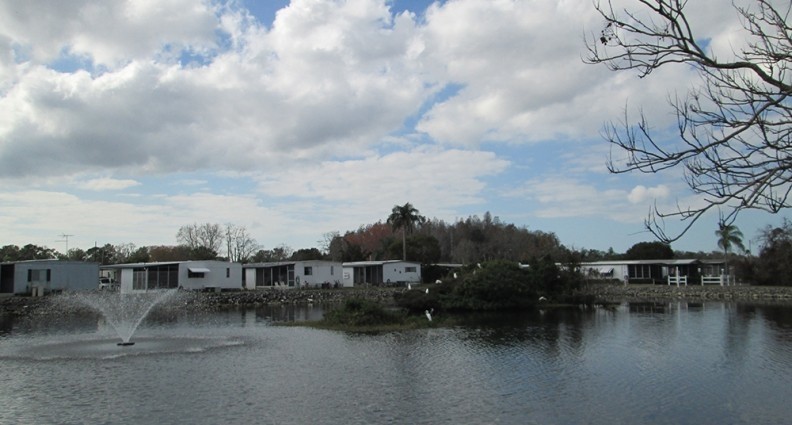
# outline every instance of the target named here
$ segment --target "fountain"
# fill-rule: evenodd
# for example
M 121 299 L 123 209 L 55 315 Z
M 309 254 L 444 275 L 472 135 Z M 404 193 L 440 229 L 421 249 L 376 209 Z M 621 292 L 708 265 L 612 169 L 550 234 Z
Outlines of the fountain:
M 107 322 L 114 330 L 122 341 L 116 344 L 121 347 L 134 345 L 131 339 L 138 327 L 154 306 L 163 302 L 174 296 L 176 289 L 154 290 L 141 293 L 125 294 L 113 291 L 106 291 L 75 294 L 73 299 L 101 313 Z

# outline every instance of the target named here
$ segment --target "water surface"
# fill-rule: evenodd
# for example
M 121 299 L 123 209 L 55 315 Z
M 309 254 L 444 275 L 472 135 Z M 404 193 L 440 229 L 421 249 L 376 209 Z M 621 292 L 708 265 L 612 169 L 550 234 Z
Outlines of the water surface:
M 470 315 L 460 326 L 371 335 L 277 326 L 274 322 L 308 320 L 322 316 L 321 306 L 263 308 L 199 314 L 178 314 L 147 319 L 132 339 L 139 341 L 131 350 L 116 346 L 112 330 L 96 319 L 65 317 L 18 321 L 0 320 L 0 423 L 294 423 L 356 423 L 657 424 L 790 424 L 792 387 L 792 308 L 715 303 L 693 304 L 679 302 L 655 304 L 624 304 L 614 309 L 566 310 L 504 315 Z

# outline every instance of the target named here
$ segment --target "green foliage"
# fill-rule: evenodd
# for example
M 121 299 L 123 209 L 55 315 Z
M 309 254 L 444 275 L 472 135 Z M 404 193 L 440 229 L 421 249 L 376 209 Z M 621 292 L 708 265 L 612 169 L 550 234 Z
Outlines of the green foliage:
M 732 247 L 736 247 L 741 251 L 746 251 L 742 241 L 743 235 L 737 226 L 732 224 L 728 224 L 721 222 L 718 229 L 714 232 L 718 239 L 718 247 L 722 249 L 725 255 L 732 251 Z
M 459 279 L 443 279 L 443 283 L 430 285 L 430 290 L 428 294 L 421 290 L 407 291 L 394 297 L 397 305 L 413 312 L 434 308 L 438 310 L 492 310 L 515 309 L 529 307 L 538 303 L 540 297 L 544 297 L 549 301 L 569 301 L 574 290 L 578 288 L 582 281 L 581 277 L 575 272 L 560 268 L 548 257 L 531 260 L 527 267 L 521 267 L 518 263 L 500 260 L 465 267 L 457 272 Z
M 792 286 L 792 223 L 785 218 L 781 227 L 773 228 L 769 226 L 763 230 L 760 238 L 762 243 L 761 249 L 756 263 L 755 274 L 756 282 L 763 285 L 771 285 Z
M 402 258 L 405 262 L 407 260 L 406 237 L 406 231 L 412 231 L 416 224 L 423 224 L 427 219 L 419 214 L 419 210 L 414 208 L 409 202 L 402 206 L 396 205 L 392 209 L 391 214 L 386 221 L 391 225 L 394 230 L 401 229 L 402 233 Z
M 446 282 L 439 284 L 433 284 L 429 285 L 429 291 L 427 294 L 424 288 L 411 290 L 394 294 L 394 300 L 398 306 L 414 313 L 432 309 L 438 310 L 444 307 L 448 308 L 449 302 L 454 297 L 453 292 L 456 285 L 452 282 Z
M 377 326 L 403 323 L 404 317 L 396 312 L 388 311 L 380 304 L 371 301 L 355 298 L 346 300 L 342 307 L 330 311 L 325 315 L 324 320 L 327 324 L 341 326 L 360 327 Z
M 322 260 L 325 259 L 324 255 L 316 248 L 306 248 L 304 249 L 299 249 L 292 253 L 291 258 L 292 261 Z
M 646 260 L 669 259 L 674 259 L 674 253 L 670 245 L 666 243 L 658 241 L 654 241 L 652 242 L 641 242 L 637 243 L 628 249 L 624 257 L 629 260 Z
M 455 289 L 451 307 L 476 310 L 482 310 L 505 309 L 523 307 L 531 304 L 538 298 L 537 289 L 530 281 L 528 274 L 517 263 L 499 260 L 485 263 L 480 268 L 472 273 L 466 274 L 462 280 Z
M 20 261 L 46 259 L 54 259 L 57 257 L 57 253 L 52 249 L 46 247 L 42 247 L 32 244 L 28 244 L 20 248 L 15 245 L 6 245 L 0 248 L 0 261 L 6 262 L 15 261 Z
M 431 264 L 439 261 L 441 255 L 440 246 L 438 241 L 434 236 L 416 234 L 406 238 L 407 248 L 407 257 L 414 261 L 420 262 L 423 264 Z M 388 247 L 389 258 L 397 258 L 402 255 L 403 249 L 401 240 L 393 240 Z

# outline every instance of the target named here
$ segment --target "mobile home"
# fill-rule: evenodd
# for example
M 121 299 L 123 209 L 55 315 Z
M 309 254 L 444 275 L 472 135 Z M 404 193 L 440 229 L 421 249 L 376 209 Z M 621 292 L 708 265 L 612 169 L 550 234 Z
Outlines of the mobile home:
M 94 263 L 74 261 L 62 261 L 54 260 L 35 260 L 4 263 L 0 264 L 0 293 L 17 294 L 22 294 L 26 293 L 36 295 L 51 291 L 72 290 L 90 290 L 98 288 L 99 270 L 99 263 Z
M 241 264 L 221 261 L 209 260 L 205 261 L 185 261 L 165 262 L 122 264 L 103 266 L 102 270 L 115 275 L 114 280 L 119 283 L 122 294 L 157 289 L 165 289 L 176 288 L 194 290 L 210 289 L 214 290 L 233 289 L 241 289 L 242 275 L 242 269 Z
M 329 261 L 315 260 L 306 260 L 302 261 L 293 261 L 245 264 L 243 268 L 244 272 L 243 277 L 244 286 L 246 289 L 267 288 L 328 287 L 337 287 L 343 285 L 342 278 L 342 263 Z
M 344 286 L 375 285 L 379 286 L 383 285 L 388 286 L 402 285 L 408 283 L 417 283 L 421 282 L 421 265 L 420 263 L 397 260 L 388 260 L 386 261 L 373 261 L 347 262 L 343 263 L 343 278 Z

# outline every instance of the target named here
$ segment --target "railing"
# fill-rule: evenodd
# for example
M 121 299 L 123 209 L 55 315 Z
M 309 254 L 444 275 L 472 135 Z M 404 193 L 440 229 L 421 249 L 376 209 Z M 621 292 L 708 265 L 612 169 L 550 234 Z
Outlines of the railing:
M 687 276 L 675 276 L 669 275 L 668 278 L 668 285 L 676 284 L 676 286 L 680 286 L 680 284 L 685 284 L 683 285 L 687 286 L 687 280 L 688 282 Z
M 701 276 L 701 282 L 702 286 L 706 284 L 719 284 L 720 286 L 724 286 L 724 284 L 729 285 L 727 278 L 724 274 L 719 276 Z

